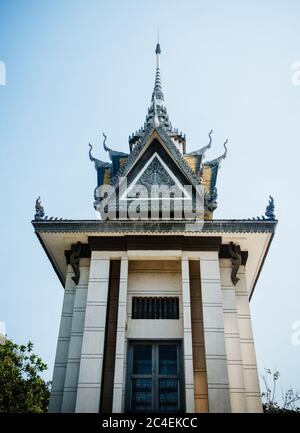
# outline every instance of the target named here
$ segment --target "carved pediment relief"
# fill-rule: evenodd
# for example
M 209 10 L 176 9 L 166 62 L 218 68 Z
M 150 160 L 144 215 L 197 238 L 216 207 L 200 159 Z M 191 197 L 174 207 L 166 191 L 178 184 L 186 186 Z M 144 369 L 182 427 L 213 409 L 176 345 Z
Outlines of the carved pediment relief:
M 175 196 L 187 199 L 191 199 L 191 195 L 187 191 L 185 187 L 170 169 L 159 155 L 155 152 L 141 170 L 137 173 L 135 178 L 134 178 L 121 195 L 120 200 L 127 200 L 134 197 L 136 198 L 144 192 L 147 196 L 142 198 L 155 198 L 155 193 L 157 188 L 161 191 L 166 191 L 169 189 Z

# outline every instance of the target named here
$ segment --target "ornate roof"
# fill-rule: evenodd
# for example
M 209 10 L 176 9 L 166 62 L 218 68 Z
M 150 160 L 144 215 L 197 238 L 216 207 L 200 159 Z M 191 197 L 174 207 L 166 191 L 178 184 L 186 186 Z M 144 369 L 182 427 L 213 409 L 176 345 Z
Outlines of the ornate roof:
M 217 208 L 217 193 L 216 184 L 218 171 L 222 160 L 225 159 L 227 152 L 227 139 L 224 144 L 225 152 L 221 156 L 210 161 L 205 161 L 206 152 L 211 148 L 212 142 L 212 130 L 208 133 L 209 139 L 209 143 L 196 150 L 186 153 L 186 136 L 173 127 L 169 118 L 165 104 L 165 100 L 162 85 L 160 66 L 161 47 L 158 41 L 155 49 L 156 59 L 156 67 L 154 85 L 151 98 L 151 103 L 148 110 L 144 124 L 141 128 L 129 136 L 129 154 L 112 149 L 106 144 L 107 136 L 103 134 L 104 137 L 103 146 L 108 155 L 111 162 L 107 162 L 101 161 L 93 157 L 91 153 L 92 147 L 90 143 L 89 159 L 94 162 L 95 169 L 97 170 L 97 187 L 104 185 L 116 185 L 120 176 L 124 177 L 134 165 L 144 147 L 148 142 L 152 134 L 156 131 L 180 168 L 194 186 L 200 184 L 204 185 L 206 218 L 212 218 L 212 212 Z M 95 208 L 97 204 L 96 195 L 95 197 Z
M 167 108 L 164 104 L 164 96 L 162 88 L 161 76 L 160 67 L 160 62 L 161 48 L 159 43 L 157 43 L 155 51 L 156 57 L 156 67 L 154 87 L 152 94 L 151 101 L 146 117 L 144 124 L 140 129 L 132 133 L 129 137 L 129 145 L 131 152 L 135 146 L 144 135 L 148 128 L 155 126 L 155 116 L 157 116 L 159 123 L 159 125 L 163 126 L 170 137 L 179 142 L 185 146 L 186 139 L 185 135 L 176 128 L 173 128 L 167 112 Z

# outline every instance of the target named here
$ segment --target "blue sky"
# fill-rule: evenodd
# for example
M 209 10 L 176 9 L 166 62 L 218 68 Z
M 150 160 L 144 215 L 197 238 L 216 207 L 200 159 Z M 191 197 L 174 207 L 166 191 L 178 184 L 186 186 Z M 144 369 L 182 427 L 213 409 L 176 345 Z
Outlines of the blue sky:
M 222 151 L 222 143 L 229 137 L 229 153 L 220 170 L 218 181 L 219 204 L 215 218 L 246 218 L 263 214 L 270 193 L 274 196 L 279 226 L 251 303 L 254 333 L 259 367 L 277 368 L 281 372 L 283 386 L 300 388 L 300 345 L 292 345 L 292 324 L 300 319 L 300 303 L 298 251 L 299 234 L 298 217 L 299 156 L 300 85 L 292 84 L 292 65 L 300 59 L 299 36 L 300 5 L 299 1 L 192 1 L 146 1 L 46 0 L 40 1 L 0 0 L 0 60 L 6 64 L 6 86 L 0 86 L 1 241 L 0 321 L 5 323 L 8 337 L 22 344 L 31 338 L 37 351 L 50 366 L 47 377 L 51 378 L 62 302 L 63 290 L 30 226 L 36 197 L 41 195 L 47 215 L 68 218 L 95 218 L 92 198 L 97 176 L 88 158 L 88 141 L 97 147 L 93 152 L 102 159 L 106 158 L 101 145 L 101 133 L 106 131 L 109 147 L 128 151 L 128 135 L 143 124 L 154 83 L 156 28 L 160 26 L 162 80 L 166 104 L 173 125 L 186 133 L 188 150 L 193 150 L 206 144 L 209 130 L 214 128 L 214 142 L 208 158 L 218 156 Z

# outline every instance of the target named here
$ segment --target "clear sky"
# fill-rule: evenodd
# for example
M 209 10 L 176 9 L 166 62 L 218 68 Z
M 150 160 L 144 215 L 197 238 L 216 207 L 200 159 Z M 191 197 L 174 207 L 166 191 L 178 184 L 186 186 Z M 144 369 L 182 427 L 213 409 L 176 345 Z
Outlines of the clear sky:
M 275 237 L 251 303 L 253 325 L 259 368 L 277 368 L 281 372 L 283 386 L 300 389 L 300 345 L 292 344 L 292 327 L 300 318 L 299 249 L 299 153 L 300 86 L 292 82 L 293 64 L 300 60 L 299 30 L 300 1 L 252 0 L 245 1 L 153 0 L 102 1 L 90 0 L 0 0 L 0 59 L 6 66 L 6 86 L 0 85 L 0 106 L 1 264 L 0 321 L 5 323 L 8 337 L 19 343 L 32 339 L 36 350 L 49 365 L 48 378 L 52 376 L 63 294 L 61 285 L 38 241 L 31 226 L 36 196 L 41 195 L 47 215 L 68 218 L 94 218 L 93 195 L 96 179 L 94 168 L 88 157 L 88 141 L 97 146 L 93 153 L 102 159 L 108 158 L 102 148 L 102 131 L 107 133 L 109 147 L 128 152 L 128 135 L 143 124 L 154 83 L 156 30 L 160 26 L 162 80 L 166 104 L 173 125 L 186 133 L 188 150 L 194 150 L 206 144 L 209 130 L 214 129 L 213 147 L 207 156 L 213 158 L 223 152 L 222 143 L 229 137 L 228 158 L 223 162 L 218 179 L 219 206 L 214 218 L 246 218 L 263 214 L 270 194 L 274 196 L 279 223 Z

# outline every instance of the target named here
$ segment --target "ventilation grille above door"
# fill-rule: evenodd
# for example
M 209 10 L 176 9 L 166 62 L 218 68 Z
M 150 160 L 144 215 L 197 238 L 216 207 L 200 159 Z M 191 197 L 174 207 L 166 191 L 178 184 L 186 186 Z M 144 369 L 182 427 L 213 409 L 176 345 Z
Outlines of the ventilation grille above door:
M 153 319 L 151 320 L 160 319 L 179 319 L 179 297 L 132 297 L 132 319 Z

